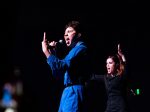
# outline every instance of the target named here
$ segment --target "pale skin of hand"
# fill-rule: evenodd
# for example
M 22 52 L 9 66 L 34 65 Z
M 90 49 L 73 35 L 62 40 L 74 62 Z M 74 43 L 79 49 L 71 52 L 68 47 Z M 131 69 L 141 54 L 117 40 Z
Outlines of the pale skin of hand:
M 122 59 L 123 62 L 127 62 L 126 61 L 125 57 L 121 50 L 120 45 L 119 43 L 118 45 L 118 54 Z
M 51 55 L 51 51 L 49 50 L 48 49 L 48 43 L 46 37 L 46 32 L 44 32 L 44 34 L 42 44 L 42 50 L 45 55 L 47 58 Z

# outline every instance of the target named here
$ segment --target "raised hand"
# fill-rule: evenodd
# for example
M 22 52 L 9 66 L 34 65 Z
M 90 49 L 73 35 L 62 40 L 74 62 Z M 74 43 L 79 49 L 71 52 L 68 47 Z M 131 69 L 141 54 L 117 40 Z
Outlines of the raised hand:
M 123 55 L 120 47 L 120 44 L 118 44 L 118 53 L 120 56 Z
M 120 44 L 118 44 L 118 54 L 119 56 L 122 60 L 124 63 L 126 60 L 124 54 L 123 55 L 122 51 L 120 47 Z
M 42 44 L 42 48 L 43 52 L 46 52 L 48 50 L 47 47 L 49 45 L 47 45 L 46 32 L 44 32 L 44 34 Z
M 46 37 L 46 32 L 44 32 L 42 44 L 42 50 L 43 52 L 46 56 L 47 58 L 51 53 L 48 49 L 48 43 Z

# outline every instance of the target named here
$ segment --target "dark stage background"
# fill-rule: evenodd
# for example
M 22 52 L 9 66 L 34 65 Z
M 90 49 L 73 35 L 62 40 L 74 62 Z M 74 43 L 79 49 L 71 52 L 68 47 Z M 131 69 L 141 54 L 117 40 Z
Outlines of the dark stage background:
M 62 88 L 62 83 L 52 77 L 50 69 L 46 61 L 46 59 L 42 51 L 41 44 L 43 37 L 43 32 L 46 31 L 48 40 L 57 40 L 63 38 L 64 26 L 68 21 L 75 19 L 80 20 L 84 27 L 84 34 L 92 55 L 93 74 L 105 74 L 105 60 L 108 53 L 117 50 L 117 43 L 121 43 L 124 52 L 127 58 L 128 63 L 129 85 L 129 95 L 128 93 L 129 106 L 132 112 L 143 112 L 149 109 L 148 99 L 150 94 L 149 85 L 150 72 L 149 71 L 149 39 L 148 41 L 149 33 L 149 27 L 148 22 L 149 20 L 147 4 L 145 3 L 138 3 L 134 0 L 124 2 L 116 1 L 98 1 L 100 2 L 92 1 L 86 1 L 82 3 L 79 1 L 51 1 L 45 0 L 41 1 L 37 0 L 32 1 L 28 0 L 20 0 L 16 1 L 9 1 L 9 4 L 5 1 L 0 10 L 1 42 L 0 46 L 1 50 L 1 56 L 0 60 L 1 64 L 0 75 L 0 82 L 1 90 L 3 84 L 8 80 L 15 80 L 13 69 L 18 66 L 22 74 L 19 77 L 23 84 L 23 95 L 21 98 L 19 112 L 57 112 Z M 103 111 L 105 104 L 105 93 L 102 82 L 96 81 L 90 81 L 88 87 L 88 91 L 89 93 L 87 106 L 89 112 L 98 112 Z M 138 87 L 141 91 L 141 94 L 135 97 L 130 90 L 136 90 Z

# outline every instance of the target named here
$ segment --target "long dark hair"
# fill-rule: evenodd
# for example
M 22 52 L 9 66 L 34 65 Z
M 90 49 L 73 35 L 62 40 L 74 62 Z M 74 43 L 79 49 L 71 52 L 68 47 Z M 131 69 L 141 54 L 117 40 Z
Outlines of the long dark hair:
M 115 62 L 117 75 L 122 75 L 124 71 L 125 68 L 123 62 L 121 58 L 118 54 L 114 54 L 116 55 L 109 55 L 107 59 L 110 58 Z

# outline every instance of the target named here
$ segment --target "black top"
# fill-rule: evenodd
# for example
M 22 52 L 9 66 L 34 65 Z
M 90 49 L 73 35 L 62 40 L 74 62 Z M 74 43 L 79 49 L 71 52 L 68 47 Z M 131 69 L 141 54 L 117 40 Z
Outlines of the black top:
M 104 81 L 107 95 L 107 103 L 106 107 L 105 112 L 128 112 L 126 107 L 127 105 L 127 87 L 126 74 L 120 75 L 108 76 L 110 75 L 96 75 L 94 74 L 92 78 L 92 80 L 95 80 Z
M 104 76 L 104 80 L 105 84 L 108 98 L 107 101 L 107 107 L 105 112 L 126 112 L 126 98 L 127 100 L 126 95 L 127 97 L 126 92 L 127 94 L 126 86 L 127 88 L 126 83 L 126 79 L 124 73 L 123 75 L 109 76 Z

